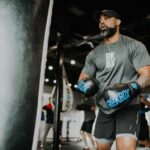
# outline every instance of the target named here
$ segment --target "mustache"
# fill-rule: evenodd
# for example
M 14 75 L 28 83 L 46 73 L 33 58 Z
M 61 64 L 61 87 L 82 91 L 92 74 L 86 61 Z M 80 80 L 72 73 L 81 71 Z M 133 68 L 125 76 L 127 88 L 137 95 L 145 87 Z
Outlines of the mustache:
M 100 25 L 100 30 L 102 30 L 102 31 L 109 28 L 107 25 Z

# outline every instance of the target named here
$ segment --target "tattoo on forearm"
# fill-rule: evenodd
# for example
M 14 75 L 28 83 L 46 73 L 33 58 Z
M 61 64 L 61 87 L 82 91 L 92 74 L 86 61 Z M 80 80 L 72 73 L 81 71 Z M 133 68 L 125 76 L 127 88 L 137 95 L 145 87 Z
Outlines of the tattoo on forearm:
M 142 87 L 142 89 L 149 87 L 150 87 L 150 77 L 148 76 L 141 76 L 137 79 L 137 83 Z

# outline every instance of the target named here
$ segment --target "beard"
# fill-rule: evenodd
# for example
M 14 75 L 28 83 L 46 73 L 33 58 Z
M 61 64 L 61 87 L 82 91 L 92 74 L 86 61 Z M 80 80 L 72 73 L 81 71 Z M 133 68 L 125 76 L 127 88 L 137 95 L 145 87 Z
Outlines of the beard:
M 101 31 L 100 34 L 103 38 L 107 38 L 113 36 L 117 31 L 117 27 L 107 27 L 107 28 Z

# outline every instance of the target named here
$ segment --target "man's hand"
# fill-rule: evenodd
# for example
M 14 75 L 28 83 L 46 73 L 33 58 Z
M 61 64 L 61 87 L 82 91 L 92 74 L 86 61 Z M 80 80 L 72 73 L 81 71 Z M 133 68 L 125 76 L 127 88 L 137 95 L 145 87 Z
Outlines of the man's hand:
M 137 82 L 132 82 L 127 84 L 123 83 L 120 83 L 116 84 L 111 87 L 107 87 L 104 92 L 104 95 L 103 96 L 106 103 L 109 109 L 114 109 L 120 107 L 121 107 L 132 101 L 133 97 L 134 98 L 141 93 L 141 89 L 140 84 L 139 86 Z
M 79 81 L 78 83 L 78 87 L 77 88 L 81 93 L 87 97 L 91 97 L 95 95 L 97 92 L 99 88 L 98 81 L 97 83 L 96 79 L 89 77 L 87 78 L 85 78 Z

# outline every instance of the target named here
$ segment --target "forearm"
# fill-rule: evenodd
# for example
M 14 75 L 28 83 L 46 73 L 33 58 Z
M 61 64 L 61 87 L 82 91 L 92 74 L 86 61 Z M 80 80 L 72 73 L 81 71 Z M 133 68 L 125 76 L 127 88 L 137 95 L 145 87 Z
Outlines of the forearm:
M 139 75 L 139 78 L 137 79 L 137 83 L 141 86 L 142 90 L 142 92 L 148 92 L 146 91 L 149 87 L 150 89 L 150 66 L 147 66 L 143 67 L 137 70 L 139 71 L 137 71 Z
M 142 90 L 144 90 L 148 88 L 150 88 L 150 76 L 141 76 L 137 79 L 137 83 L 141 86 Z
M 79 80 L 81 80 L 87 77 L 89 77 L 89 75 L 85 73 L 81 72 L 79 78 Z

